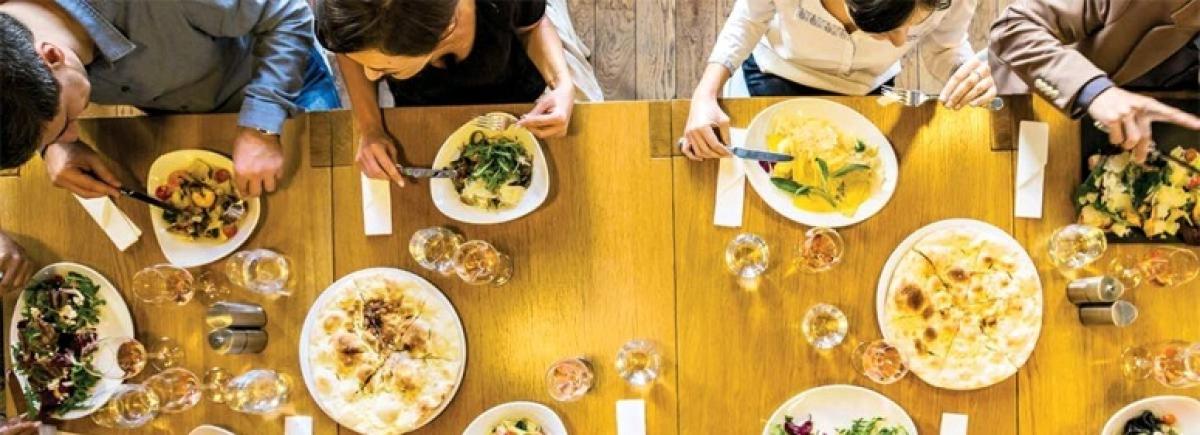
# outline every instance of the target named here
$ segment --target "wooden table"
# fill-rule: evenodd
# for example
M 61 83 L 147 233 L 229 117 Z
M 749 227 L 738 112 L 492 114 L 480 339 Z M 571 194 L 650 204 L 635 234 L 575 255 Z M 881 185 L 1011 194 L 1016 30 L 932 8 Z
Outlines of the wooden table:
M 1134 383 L 1122 379 L 1117 359 L 1123 346 L 1164 338 L 1198 338 L 1200 325 L 1188 321 L 1200 306 L 1184 289 L 1138 289 L 1130 295 L 1144 317 L 1128 329 L 1080 326 L 1063 292 L 1066 279 L 1049 269 L 1041 270 L 1046 304 L 1043 333 L 1034 355 L 1018 375 L 990 388 L 965 393 L 934 389 L 913 376 L 889 386 L 872 385 L 849 367 L 848 352 L 859 342 L 879 337 L 873 305 L 880 268 L 897 243 L 917 228 L 944 218 L 965 217 L 987 221 L 1015 235 L 1042 267 L 1047 234 L 1075 218 L 1068 196 L 1079 180 L 1078 125 L 1039 100 L 1021 112 L 1051 125 L 1051 156 L 1047 171 L 1044 219 L 1013 218 L 1015 153 L 995 141 L 997 124 L 1012 122 L 979 110 L 879 107 L 872 98 L 830 98 L 860 111 L 878 125 L 896 149 L 902 174 L 894 198 L 876 217 L 842 231 L 848 247 L 844 262 L 828 274 L 806 275 L 786 270 L 805 228 L 779 216 L 748 189 L 743 229 L 722 229 L 711 224 L 717 162 L 693 163 L 678 155 L 672 145 L 686 118 L 687 102 L 625 102 L 578 105 L 569 137 L 544 142 L 551 172 L 551 197 L 537 212 L 508 224 L 483 226 L 454 223 L 434 209 L 425 181 L 392 190 L 394 235 L 364 237 L 358 171 L 352 166 L 354 141 L 347 112 L 308 115 L 289 122 L 285 136 L 294 174 L 285 189 L 267 198 L 263 222 L 247 246 L 272 248 L 294 256 L 303 279 L 294 295 L 274 302 L 234 293 L 267 307 L 271 340 L 266 354 L 247 356 L 219 356 L 205 348 L 201 304 L 161 308 L 131 303 L 138 330 L 180 339 L 189 353 L 185 366 L 198 373 L 217 365 L 238 373 L 252 367 L 273 367 L 297 378 L 291 412 L 315 416 L 318 434 L 334 433 L 336 425 L 316 408 L 299 378 L 296 341 L 307 307 L 335 278 L 369 266 L 399 267 L 421 274 L 446 293 L 464 321 L 470 351 L 463 386 L 443 415 L 418 433 L 458 434 L 480 411 L 509 400 L 545 402 L 562 415 L 573 434 L 614 434 L 614 400 L 646 398 L 650 434 L 758 433 L 774 409 L 791 396 L 814 386 L 836 383 L 862 384 L 894 399 L 910 412 L 922 433 L 937 433 L 942 412 L 967 413 L 972 434 L 1096 433 L 1110 414 L 1131 400 L 1167 391 L 1148 382 Z M 121 198 L 118 203 L 147 234 L 127 252 L 119 254 L 69 195 L 49 185 L 40 161 L 24 166 L 19 177 L 0 177 L 0 228 L 16 236 L 37 262 L 74 261 L 93 266 L 124 289 L 137 269 L 163 260 L 150 229 L 148 208 Z M 231 115 L 88 120 L 83 135 L 142 179 L 154 157 L 171 149 L 200 146 L 228 152 L 234 129 Z M 488 240 L 515 258 L 515 279 L 504 287 L 475 287 L 422 270 L 407 253 L 407 240 L 415 229 L 446 224 L 473 239 Z M 498 109 L 522 114 L 529 105 L 387 110 L 388 127 L 405 146 L 405 162 L 428 165 L 445 136 L 474 115 Z M 737 287 L 721 261 L 724 245 L 740 230 L 760 234 L 771 244 L 773 260 L 763 287 L 750 293 Z M 281 419 L 246 416 L 207 402 L 195 409 L 158 419 L 145 433 L 183 433 L 201 422 L 223 425 L 241 433 L 281 433 Z M 647 392 L 628 388 L 613 371 L 616 348 L 633 337 L 655 340 L 664 353 L 665 370 L 659 382 Z M 545 392 L 544 371 L 556 358 L 586 355 L 596 364 L 598 387 L 579 403 L 554 403 Z M 826 353 L 813 350 L 798 331 L 803 311 L 816 302 L 834 303 L 844 310 L 852 323 L 846 343 Z M 779 100 L 749 99 L 724 102 L 736 126 L 745 126 L 756 112 Z M 65 425 L 70 430 L 103 433 L 84 419 Z M 4 298 L 7 315 L 15 298 Z M 1122 245 L 1117 252 L 1141 249 Z

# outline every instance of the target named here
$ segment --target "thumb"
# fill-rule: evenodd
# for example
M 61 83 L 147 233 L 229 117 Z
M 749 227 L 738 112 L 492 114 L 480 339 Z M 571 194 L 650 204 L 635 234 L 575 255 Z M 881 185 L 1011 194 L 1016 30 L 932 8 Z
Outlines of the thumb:
M 552 109 L 553 105 L 553 99 L 546 96 L 543 96 L 537 100 L 534 107 L 526 116 L 543 114 L 548 112 Z M 524 122 L 524 119 L 520 120 Z
M 95 158 L 89 165 L 92 172 L 102 181 L 110 186 L 117 188 L 121 187 L 121 183 L 118 177 L 98 158 Z

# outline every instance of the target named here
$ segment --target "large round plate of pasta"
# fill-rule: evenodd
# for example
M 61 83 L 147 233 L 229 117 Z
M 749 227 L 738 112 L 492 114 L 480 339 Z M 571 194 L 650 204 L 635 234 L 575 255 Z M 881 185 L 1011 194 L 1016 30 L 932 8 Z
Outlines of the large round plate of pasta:
M 371 268 L 348 274 L 326 289 L 309 309 L 300 337 L 300 364 L 306 387 L 322 410 L 341 425 L 363 434 L 398 434 L 416 430 L 436 418 L 454 397 L 463 378 L 467 354 L 465 333 L 454 307 L 438 289 L 422 278 L 403 269 Z
M 747 131 L 745 148 L 793 155 L 794 161 L 770 163 L 748 160 L 743 161 L 748 181 L 760 197 L 774 210 L 789 219 L 804 225 L 835 228 L 849 226 L 867 219 L 880 211 L 893 196 L 899 175 L 898 161 L 890 143 L 880 130 L 865 117 L 849 107 L 827 100 L 815 98 L 797 98 L 775 104 L 763 110 L 752 120 Z
M 1014 375 L 1030 356 L 1040 335 L 1043 310 L 1042 286 L 1036 268 L 1028 254 L 1015 239 L 999 228 L 984 222 L 968 219 L 950 219 L 932 223 L 918 230 L 901 242 L 885 264 L 878 283 L 876 310 L 883 337 L 896 347 L 913 373 L 932 386 L 955 390 L 973 390 L 997 384 Z

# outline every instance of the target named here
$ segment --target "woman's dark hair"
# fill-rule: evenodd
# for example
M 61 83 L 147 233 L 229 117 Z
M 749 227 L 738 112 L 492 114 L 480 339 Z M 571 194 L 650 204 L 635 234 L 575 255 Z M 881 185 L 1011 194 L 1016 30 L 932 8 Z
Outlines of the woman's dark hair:
M 0 13 L 0 169 L 8 169 L 21 166 L 31 158 L 40 146 L 40 139 L 46 124 L 56 116 L 58 110 L 60 90 L 59 84 L 35 49 L 31 32 L 25 25 L 8 14 Z
M 918 5 L 935 11 L 949 8 L 952 0 L 845 0 L 851 17 L 857 27 L 867 33 L 885 33 L 898 28 L 905 23 L 916 9 Z
M 328 50 L 338 53 L 346 53 L 374 49 L 388 55 L 405 56 L 420 56 L 432 52 L 453 20 L 459 0 L 319 0 L 316 9 L 316 31 L 318 40 Z

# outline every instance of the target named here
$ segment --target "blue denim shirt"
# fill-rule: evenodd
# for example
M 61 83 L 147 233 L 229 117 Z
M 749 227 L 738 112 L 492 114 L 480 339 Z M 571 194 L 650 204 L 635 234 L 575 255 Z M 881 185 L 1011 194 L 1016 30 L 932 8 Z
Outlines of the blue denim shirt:
M 92 85 L 92 102 L 131 105 L 151 111 L 199 113 L 240 111 L 239 126 L 279 132 L 286 119 L 300 110 L 293 102 L 302 86 L 302 78 L 313 42 L 312 13 L 305 0 L 55 0 L 86 29 L 98 47 L 98 55 L 87 68 Z

